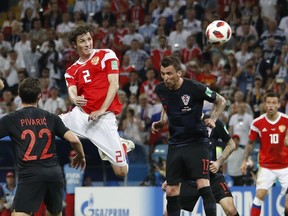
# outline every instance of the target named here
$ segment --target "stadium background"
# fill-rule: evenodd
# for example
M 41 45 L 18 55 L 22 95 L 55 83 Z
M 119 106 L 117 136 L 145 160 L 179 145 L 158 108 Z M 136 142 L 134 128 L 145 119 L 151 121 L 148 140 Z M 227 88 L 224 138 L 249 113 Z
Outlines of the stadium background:
M 192 7 L 195 9 L 195 31 L 193 35 L 195 40 L 188 58 L 176 42 L 165 48 L 168 54 L 178 55 L 181 59 L 186 73 L 185 77 L 196 79 L 205 83 L 226 97 L 228 105 L 221 119 L 228 125 L 230 116 L 229 111 L 235 101 L 234 94 L 238 89 L 244 93 L 244 99 L 251 108 L 252 114 L 255 118 L 261 111 L 261 100 L 247 100 L 248 91 L 254 87 L 255 81 L 260 75 L 262 82 L 262 95 L 269 90 L 278 92 L 281 97 L 281 107 L 280 111 L 287 114 L 288 110 L 287 101 L 287 65 L 282 75 L 277 67 L 282 56 L 287 63 L 287 51 L 281 49 L 287 44 L 287 1 L 283 0 L 272 1 L 256 0 L 251 1 L 243 0 L 210 0 L 200 1 Z M 116 178 L 109 164 L 99 159 L 97 149 L 84 139 L 84 146 L 87 157 L 87 166 L 86 175 L 90 177 L 94 186 L 137 186 L 141 185 L 152 186 L 159 185 L 162 180 L 154 165 L 164 158 L 161 152 L 162 145 L 167 142 L 167 131 L 163 130 L 158 137 L 153 137 L 149 132 L 151 122 L 159 117 L 159 107 L 152 92 L 148 90 L 144 96 L 140 91 L 141 85 L 147 80 L 146 71 L 153 68 L 157 80 L 160 80 L 158 68 L 152 61 L 157 48 L 152 46 L 152 38 L 156 38 L 156 29 L 151 39 L 140 44 L 141 49 L 146 53 L 145 59 L 152 59 L 151 61 L 147 60 L 140 70 L 135 70 L 140 78 L 139 90 L 136 94 L 139 106 L 142 98 L 147 99 L 152 108 L 147 122 L 141 111 L 137 117 L 144 124 L 141 139 L 136 141 L 136 150 L 130 153 L 130 171 L 128 177 L 124 180 Z M 163 2 L 167 3 L 165 8 L 175 9 L 172 17 L 167 15 L 164 30 L 166 40 L 170 43 L 173 38 L 171 33 L 175 30 L 178 21 L 184 21 L 186 9 L 192 1 L 148 1 L 142 1 L 142 8 L 145 14 L 152 13 Z M 211 21 L 219 18 L 227 20 L 233 30 L 233 37 L 229 43 L 220 47 L 210 47 L 205 42 L 202 32 L 197 30 L 197 21 L 201 21 L 200 30 Z M 0 140 L 0 182 L 5 182 L 6 172 L 15 170 L 15 147 L 8 138 Z M 15 20 L 25 22 L 21 18 L 21 10 L 18 4 L 26 1 L 2 1 L 0 11 L 0 19 L 1 31 L 4 36 L 4 41 L 12 42 L 9 38 L 9 34 L 2 25 L 7 21 L 7 12 L 14 12 Z M 136 1 L 110 0 L 109 3 L 114 4 L 113 12 L 116 18 L 121 17 L 125 20 L 125 28 L 128 35 L 128 29 L 133 20 L 130 14 Z M 17 109 L 17 83 L 4 90 L 12 93 L 9 103 L 2 94 L 0 100 L 1 116 Z M 43 12 L 47 11 L 50 3 L 58 4 L 60 9 L 70 14 L 69 21 L 74 22 L 75 0 L 38 1 L 43 4 Z M 95 37 L 97 48 L 113 47 L 106 39 L 112 40 L 111 35 L 107 36 L 100 23 L 96 19 L 91 21 L 99 27 Z M 63 79 L 51 80 L 43 95 L 49 98 L 52 87 L 58 88 L 59 97 L 66 101 L 67 95 Z M 57 139 L 57 148 L 61 165 L 67 164 L 70 149 L 68 144 Z M 277 200 L 278 182 L 273 189 L 273 195 L 268 198 L 266 210 L 277 212 Z M 266 12 L 268 2 L 274 17 L 262 15 L 262 26 L 253 19 L 254 10 L 258 8 L 260 14 Z M 133 107 L 124 84 L 118 94 L 127 95 L 123 98 L 125 115 L 127 107 Z M 267 64 L 263 71 L 259 71 L 259 63 L 253 54 L 258 47 L 262 52 L 262 60 Z M 254 187 L 235 188 L 235 197 L 238 193 L 242 195 L 254 193 Z M 257 31 L 245 38 L 241 30 L 247 23 Z M 252 157 L 254 161 L 253 172 L 257 174 L 257 154 L 260 147 L 256 145 Z M 275 33 L 267 37 L 264 32 L 273 24 L 273 20 L 277 27 Z M 123 55 L 131 49 L 127 45 L 119 55 L 122 64 L 124 60 Z M 248 65 L 252 62 L 254 73 L 250 74 L 242 65 Z M 136 20 L 136 33 L 144 23 L 144 14 L 142 20 Z M 116 3 L 125 4 L 129 2 L 127 8 L 121 7 L 121 12 L 115 8 Z M 45 17 L 40 16 L 42 26 L 47 32 L 49 28 L 45 24 Z M 29 37 L 31 29 L 22 28 L 19 35 L 23 32 Z M 119 125 L 119 134 L 128 137 L 124 129 Z M 10 50 L 6 50 L 6 60 L 11 60 Z M 274 44 L 277 49 L 271 49 L 264 41 Z M 207 75 L 204 71 L 207 64 L 212 73 Z M 22 68 L 18 72 L 19 80 L 26 68 Z M 1 56 L 3 58 L 3 44 L 0 40 Z M 208 113 L 211 108 L 207 103 L 204 108 Z M 7 76 L 1 72 L 0 78 L 6 80 Z M 82 16 L 82 21 L 86 22 L 89 16 Z M 42 72 L 38 71 L 37 76 L 44 78 Z M 237 9 L 231 13 L 233 6 L 237 5 Z M 242 43 L 248 44 L 248 48 L 242 47 Z M 67 103 L 67 110 L 71 109 L 71 104 Z M 177 11 L 174 4 L 175 2 L 179 3 Z M 255 110 L 255 105 L 259 105 L 259 111 Z M 137 65 L 130 65 L 133 71 Z M 119 122 L 126 118 L 123 114 Z M 253 187 L 253 177 L 249 177 Z M 56 52 L 63 54 L 60 48 Z M 243 77 L 239 72 L 242 67 Z M 126 82 L 130 79 L 128 72 Z M 156 23 L 157 29 L 161 23 Z M 21 55 L 16 48 L 17 55 Z M 241 51 L 245 52 L 241 58 Z M 3 67 L 2 58 L 0 63 Z

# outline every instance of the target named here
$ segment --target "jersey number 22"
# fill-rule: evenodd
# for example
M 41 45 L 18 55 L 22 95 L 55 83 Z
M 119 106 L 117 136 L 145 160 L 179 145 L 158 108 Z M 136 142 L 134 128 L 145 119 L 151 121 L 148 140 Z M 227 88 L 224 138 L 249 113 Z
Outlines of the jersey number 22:
M 52 142 L 51 136 L 51 132 L 48 129 L 44 128 L 39 131 L 38 135 L 37 139 L 35 133 L 32 130 L 28 129 L 24 130 L 21 135 L 21 139 L 24 140 L 25 140 L 27 136 L 30 136 L 30 142 L 24 156 L 23 160 L 25 161 L 38 160 L 37 155 L 31 155 L 32 150 L 38 138 L 38 139 L 42 139 L 44 134 L 46 134 L 47 138 L 47 142 L 44 148 L 40 157 L 40 160 L 49 158 L 53 156 L 53 154 L 49 154 L 47 153 L 50 146 Z

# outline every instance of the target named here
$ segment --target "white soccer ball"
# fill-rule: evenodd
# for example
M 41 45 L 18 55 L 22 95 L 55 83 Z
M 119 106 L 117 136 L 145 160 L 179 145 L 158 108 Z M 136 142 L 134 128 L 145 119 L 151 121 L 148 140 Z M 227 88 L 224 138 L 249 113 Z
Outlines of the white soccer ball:
M 207 26 L 205 34 L 206 34 L 206 37 L 209 43 L 216 45 L 221 45 L 229 41 L 231 37 L 232 31 L 230 25 L 226 22 L 222 20 L 216 20 L 212 22 Z

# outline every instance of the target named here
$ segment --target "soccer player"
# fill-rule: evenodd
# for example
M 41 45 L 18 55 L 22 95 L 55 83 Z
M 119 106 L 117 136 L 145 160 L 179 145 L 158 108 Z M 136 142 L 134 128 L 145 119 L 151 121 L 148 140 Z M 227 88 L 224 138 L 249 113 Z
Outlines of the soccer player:
M 152 134 L 160 130 L 168 120 L 170 137 L 168 141 L 169 145 L 166 164 L 166 171 L 167 185 L 166 189 L 167 211 L 169 216 L 180 216 L 179 196 L 180 192 L 180 182 L 185 179 L 190 181 L 196 179 L 197 190 L 203 199 L 204 203 L 205 212 L 207 216 L 212 216 L 216 215 L 216 203 L 210 186 L 209 177 L 209 142 L 207 126 L 214 128 L 217 119 L 225 107 L 226 101 L 223 97 L 211 90 L 206 86 L 193 80 L 182 78 L 182 74 L 181 65 L 179 59 L 173 56 L 164 57 L 161 63 L 161 76 L 164 81 L 157 85 L 155 90 L 161 101 L 163 108 L 160 120 L 152 123 Z M 204 99 L 215 104 L 211 113 L 211 117 L 201 121 L 203 103 Z
M 210 173 L 210 182 L 213 194 L 217 203 L 219 203 L 227 216 L 239 216 L 233 201 L 233 197 L 229 188 L 225 180 L 224 176 L 219 170 L 220 166 L 223 164 L 233 151 L 235 148 L 235 144 L 224 125 L 220 120 L 217 120 L 215 128 L 213 128 L 210 134 L 210 146 L 211 150 L 210 167 L 209 165 Z M 200 196 L 197 190 L 195 182 L 190 182 L 184 181 L 181 183 L 180 194 L 180 204 L 181 208 L 187 211 L 193 211 L 194 207 Z M 227 144 L 221 156 L 217 160 L 216 149 L 216 144 L 220 139 Z
M 120 139 L 118 132 L 118 127 L 115 115 L 121 112 L 122 106 L 119 101 L 117 93 L 119 86 L 119 62 L 114 52 L 109 49 L 93 49 L 93 27 L 89 25 L 83 25 L 77 27 L 69 33 L 68 40 L 77 51 L 79 55 L 79 59 L 70 67 L 66 70 L 65 77 L 68 89 L 68 93 L 71 101 L 76 105 L 71 112 L 65 114 L 60 116 L 67 127 L 73 131 L 79 136 L 90 140 L 94 145 L 98 147 L 99 153 L 102 160 L 109 160 L 112 166 L 115 175 L 122 177 L 126 176 L 128 172 L 128 162 L 127 152 L 135 148 L 134 142 Z
M 287 130 L 288 124 L 288 116 L 282 113 L 278 112 L 280 105 L 280 101 L 278 95 L 273 92 L 268 92 L 264 98 L 264 105 L 266 113 L 260 116 L 253 121 L 250 128 L 249 137 L 249 141 L 245 148 L 244 157 L 241 167 L 242 174 L 245 174 L 247 170 L 247 160 L 253 149 L 254 142 L 258 137 L 260 142 L 259 159 L 258 158 L 261 169 L 259 169 L 256 183 L 256 195 L 253 201 L 251 212 L 251 216 L 259 216 L 261 212 L 261 207 L 270 187 L 272 186 L 277 177 L 282 187 L 282 192 L 285 192 L 288 186 L 288 148 L 284 144 L 288 145 L 288 134 Z M 285 216 L 288 212 L 287 204 L 285 206 Z
M 208 128 L 210 140 L 210 155 L 211 159 L 209 169 L 210 167 L 210 182 L 213 194 L 215 199 L 217 203 L 219 203 L 227 216 L 239 216 L 233 201 L 233 197 L 229 188 L 225 180 L 224 176 L 219 170 L 219 168 L 227 158 L 228 158 L 235 148 L 235 144 L 233 140 L 230 136 L 224 124 L 220 120 L 216 120 L 216 126 L 212 130 Z M 197 187 L 195 181 L 181 181 L 180 196 L 179 195 L 181 209 L 192 212 L 200 196 L 197 190 Z M 224 144 L 226 142 L 226 146 L 221 156 L 217 160 L 216 149 L 216 145 L 220 138 Z M 161 187 L 165 190 L 165 184 Z M 207 118 L 206 114 L 203 119 Z
M 55 144 L 55 135 L 70 142 L 72 147 L 77 153 L 72 162 L 73 167 L 85 169 L 86 161 L 81 142 L 75 134 L 66 127 L 58 116 L 38 108 L 37 104 L 41 96 L 40 80 L 33 78 L 27 78 L 19 85 L 19 95 L 22 101 L 23 108 L 5 116 L 0 119 L 0 139 L 8 135 L 17 146 L 17 163 L 18 181 L 17 190 L 13 202 L 11 210 L 13 216 L 27 216 L 38 210 L 43 200 L 47 208 L 47 216 L 62 216 L 63 181 L 63 174 L 57 158 Z

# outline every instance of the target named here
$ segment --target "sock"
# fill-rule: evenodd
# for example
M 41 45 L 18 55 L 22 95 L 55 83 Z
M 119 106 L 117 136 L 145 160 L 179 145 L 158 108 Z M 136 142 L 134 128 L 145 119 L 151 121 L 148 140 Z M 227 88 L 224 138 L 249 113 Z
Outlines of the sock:
M 127 146 L 124 144 L 122 144 L 122 145 L 125 155 L 127 155 Z
M 263 201 L 256 197 L 255 197 L 253 201 L 252 207 L 251 210 L 251 216 L 260 216 L 261 210 L 261 206 L 263 202 Z
M 202 187 L 204 188 L 200 188 L 198 191 L 201 196 L 203 200 L 204 208 L 206 216 L 216 216 L 216 202 L 211 189 L 210 187 Z
M 167 210 L 168 216 L 178 216 L 180 215 L 180 211 L 179 196 L 174 196 L 170 197 L 168 196 L 166 197 L 167 201 Z
M 127 152 L 127 146 L 124 144 L 122 144 L 123 149 L 124 151 L 127 164 L 129 164 L 129 160 Z
M 181 209 L 191 212 L 193 211 L 194 207 L 196 204 L 198 200 L 198 198 L 201 196 L 196 195 L 198 196 L 182 196 L 180 192 L 179 202 L 180 200 L 180 205 Z

